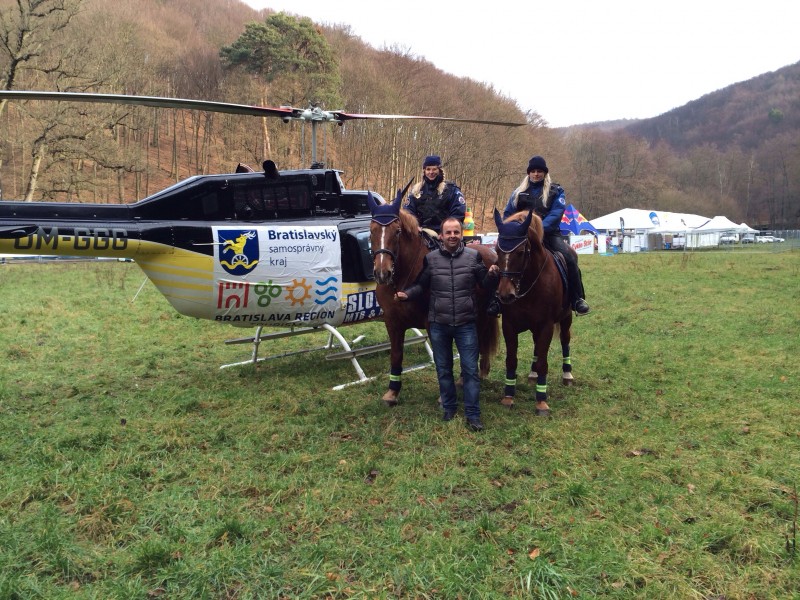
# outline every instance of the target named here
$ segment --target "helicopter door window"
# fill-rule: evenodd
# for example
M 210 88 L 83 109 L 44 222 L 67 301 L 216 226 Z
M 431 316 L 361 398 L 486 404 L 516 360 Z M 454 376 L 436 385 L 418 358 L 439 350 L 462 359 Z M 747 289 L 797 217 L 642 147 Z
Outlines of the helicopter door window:
M 270 218 L 265 199 L 263 186 L 251 186 L 234 189 L 234 201 L 236 218 L 244 220 L 264 220 Z
M 204 218 L 210 218 L 212 219 L 219 218 L 220 211 L 218 198 L 216 193 L 209 193 L 211 194 L 206 194 L 201 197 L 201 202 Z
M 292 186 L 290 189 L 290 204 L 292 210 L 296 210 L 307 211 L 310 206 L 310 193 L 307 185 L 300 185 L 298 186 Z
M 357 230 L 349 230 L 343 235 L 342 256 L 343 280 L 346 282 L 361 282 L 368 281 L 373 279 L 373 265 L 370 242 L 370 234 L 369 230 L 356 231 Z
M 266 203 L 268 208 L 277 212 L 279 216 L 291 216 L 308 215 L 311 202 L 311 193 L 307 184 L 295 184 L 270 186 L 265 192 Z

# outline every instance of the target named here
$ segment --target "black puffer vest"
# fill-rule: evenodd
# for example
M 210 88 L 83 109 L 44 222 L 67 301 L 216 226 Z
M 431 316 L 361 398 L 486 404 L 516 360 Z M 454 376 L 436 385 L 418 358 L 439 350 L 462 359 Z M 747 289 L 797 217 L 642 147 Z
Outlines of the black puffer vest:
M 427 181 L 420 190 L 415 202 L 420 215 L 422 227 L 430 228 L 438 231 L 444 219 L 448 217 L 450 212 L 450 206 L 455 196 L 455 187 L 453 183 L 449 182 L 444 182 L 444 188 L 441 194 L 438 193 L 438 185 L 430 185 Z
M 558 196 L 563 193 L 563 189 L 558 183 L 551 183 L 546 206 L 543 200 L 543 186 L 529 186 L 526 191 L 518 194 L 517 201 L 517 211 L 529 210 L 532 205 L 534 213 L 543 219 L 549 212 Z
M 477 251 L 462 245 L 452 255 L 443 249 L 429 253 L 426 258 L 430 289 L 429 320 L 441 324 L 459 326 L 474 321 L 476 317 L 475 289 L 477 284 L 482 283 L 487 274 L 487 270 Z

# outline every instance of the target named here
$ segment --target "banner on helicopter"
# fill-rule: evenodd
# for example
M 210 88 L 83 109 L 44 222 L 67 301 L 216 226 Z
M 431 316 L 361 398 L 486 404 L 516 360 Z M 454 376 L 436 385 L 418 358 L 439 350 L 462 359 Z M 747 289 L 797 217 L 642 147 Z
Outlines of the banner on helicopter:
M 245 228 L 213 228 L 217 247 L 214 269 L 216 299 L 215 320 L 240 325 L 276 325 L 300 322 L 315 325 L 326 323 L 337 325 L 371 319 L 381 315 L 374 293 L 374 283 L 345 284 L 342 280 L 342 271 L 339 232 L 335 226 L 280 225 Z

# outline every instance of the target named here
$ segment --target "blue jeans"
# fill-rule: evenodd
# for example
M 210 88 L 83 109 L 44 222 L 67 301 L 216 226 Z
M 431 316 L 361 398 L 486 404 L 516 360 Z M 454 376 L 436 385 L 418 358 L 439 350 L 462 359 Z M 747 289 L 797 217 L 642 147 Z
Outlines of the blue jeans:
M 478 367 L 479 347 L 475 322 L 457 326 L 445 325 L 433 322 L 430 326 L 430 336 L 439 385 L 442 407 L 446 411 L 455 411 L 457 407 L 457 395 L 453 370 L 454 359 L 453 354 L 453 343 L 454 341 L 460 357 L 464 399 L 464 410 L 466 418 L 475 418 L 480 416 L 479 398 L 480 386 Z

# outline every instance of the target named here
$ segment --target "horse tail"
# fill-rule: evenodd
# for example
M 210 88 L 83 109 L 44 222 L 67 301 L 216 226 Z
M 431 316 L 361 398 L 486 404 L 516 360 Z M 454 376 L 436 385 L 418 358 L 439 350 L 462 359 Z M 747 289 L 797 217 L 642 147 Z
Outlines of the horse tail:
M 492 358 L 496 356 L 498 351 L 500 335 L 499 334 L 499 319 L 495 317 L 488 317 L 480 319 L 479 342 L 480 347 L 479 350 L 482 357 Z

